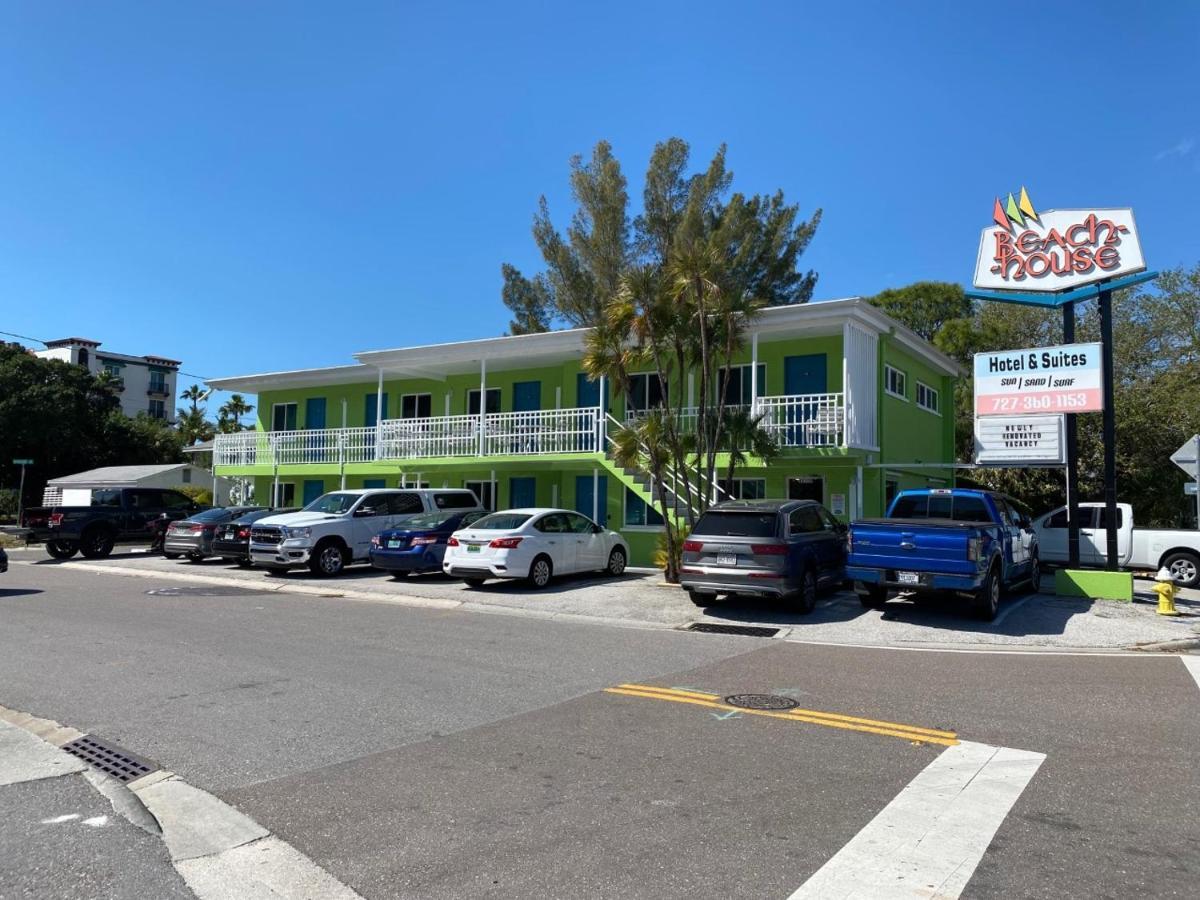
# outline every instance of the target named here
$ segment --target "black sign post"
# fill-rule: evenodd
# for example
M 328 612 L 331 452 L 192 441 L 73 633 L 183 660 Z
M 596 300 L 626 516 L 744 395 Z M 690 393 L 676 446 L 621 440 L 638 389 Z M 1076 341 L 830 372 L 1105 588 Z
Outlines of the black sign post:
M 1066 470 L 1067 512 L 1068 534 L 1068 567 L 1073 570 L 1078 569 L 1080 565 L 1080 555 L 1079 536 L 1080 528 L 1078 490 L 1078 465 L 1076 415 L 1071 413 L 1064 415 Z M 1069 345 L 1075 342 L 1075 312 L 1073 302 L 1063 303 L 1063 343 Z
M 1103 411 L 1104 486 L 1106 524 L 1107 562 L 1107 571 L 1117 571 L 1119 562 L 1118 555 L 1118 520 L 1116 477 L 1116 455 L 1114 377 L 1112 322 L 1112 291 L 1107 283 L 1101 283 L 1098 300 L 1101 323 L 1101 331 L 1104 404 Z

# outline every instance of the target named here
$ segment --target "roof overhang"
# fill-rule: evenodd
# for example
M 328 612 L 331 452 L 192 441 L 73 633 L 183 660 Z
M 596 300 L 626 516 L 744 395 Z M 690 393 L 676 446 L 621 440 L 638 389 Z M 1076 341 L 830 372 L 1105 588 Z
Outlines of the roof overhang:
M 205 383 L 210 387 L 218 390 L 251 393 L 284 389 L 361 383 L 371 381 L 376 377 L 376 369 L 363 365 L 339 366 L 207 379 Z

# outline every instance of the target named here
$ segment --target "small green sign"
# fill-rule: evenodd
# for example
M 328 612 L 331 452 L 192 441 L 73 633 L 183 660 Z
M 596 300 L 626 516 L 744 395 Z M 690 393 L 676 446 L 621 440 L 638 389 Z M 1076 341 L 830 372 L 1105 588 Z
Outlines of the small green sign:
M 11 464 L 18 465 L 32 465 L 34 461 L 31 459 L 13 459 Z

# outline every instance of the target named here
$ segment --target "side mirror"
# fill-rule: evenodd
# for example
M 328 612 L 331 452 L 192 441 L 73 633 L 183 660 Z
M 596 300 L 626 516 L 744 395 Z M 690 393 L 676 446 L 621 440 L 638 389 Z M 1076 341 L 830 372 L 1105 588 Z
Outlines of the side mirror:
M 838 522 L 834 524 L 834 530 L 837 534 L 842 535 L 846 535 L 849 530 L 849 526 L 844 523 Z
M 601 526 L 597 524 L 593 524 L 592 529 L 591 528 L 593 534 L 600 534 L 604 533 L 605 529 Z

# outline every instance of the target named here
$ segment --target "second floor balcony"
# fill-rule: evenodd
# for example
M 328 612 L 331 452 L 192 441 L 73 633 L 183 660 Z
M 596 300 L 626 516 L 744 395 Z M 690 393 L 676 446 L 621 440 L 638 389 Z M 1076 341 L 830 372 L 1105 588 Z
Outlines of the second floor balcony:
M 378 426 L 265 432 L 245 432 L 217 435 L 214 444 L 214 465 L 230 467 L 357 464 L 374 462 L 430 459 L 541 456 L 599 453 L 607 450 L 609 432 L 620 425 L 596 407 L 383 420 Z M 783 449 L 810 448 L 840 448 L 845 446 L 845 407 L 842 393 L 760 397 L 753 412 L 762 415 L 762 425 Z M 696 409 L 683 409 L 679 427 L 686 430 L 696 428 Z M 637 412 L 627 415 L 627 421 L 637 417 Z

